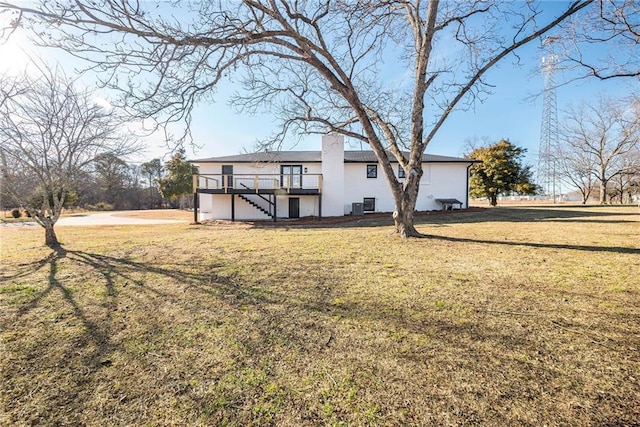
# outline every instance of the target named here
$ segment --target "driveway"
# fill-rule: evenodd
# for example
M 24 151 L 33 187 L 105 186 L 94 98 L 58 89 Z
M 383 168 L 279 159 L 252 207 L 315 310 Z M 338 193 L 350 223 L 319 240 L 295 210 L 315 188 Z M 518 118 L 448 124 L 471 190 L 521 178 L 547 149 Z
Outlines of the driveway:
M 146 218 L 128 217 L 127 213 L 138 214 L 142 211 L 118 211 L 116 212 L 93 213 L 85 215 L 78 215 L 62 217 L 57 221 L 56 226 L 80 226 L 103 225 L 147 225 L 162 224 L 185 223 L 189 221 L 181 220 L 159 219 Z
M 139 218 L 131 216 L 127 216 L 127 214 L 138 215 L 143 211 L 116 211 L 110 212 L 83 214 L 62 217 L 56 222 L 55 227 L 62 226 L 83 226 L 116 225 L 150 225 L 182 223 L 186 223 L 189 221 L 183 220 L 162 219 L 148 218 Z M 2 225 L 9 226 L 34 226 L 38 224 L 34 222 L 17 222 L 15 223 L 2 223 Z

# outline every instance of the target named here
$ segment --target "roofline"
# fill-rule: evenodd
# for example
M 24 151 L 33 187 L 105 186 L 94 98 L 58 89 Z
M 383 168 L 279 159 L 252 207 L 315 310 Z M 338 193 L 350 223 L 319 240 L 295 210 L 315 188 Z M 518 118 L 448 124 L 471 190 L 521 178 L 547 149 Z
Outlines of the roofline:
M 307 164 L 310 163 L 322 163 L 322 161 L 312 160 L 305 161 L 305 160 L 270 161 L 251 160 L 235 160 L 231 161 L 223 160 L 215 160 L 204 159 L 200 160 L 187 160 L 188 163 L 231 163 L 254 164 L 267 164 L 271 163 L 275 164 L 282 163 L 289 163 L 298 162 Z M 454 160 L 427 160 L 421 162 L 423 163 L 480 163 L 483 161 L 472 159 L 461 158 Z M 365 160 L 344 160 L 344 163 L 362 163 L 366 164 L 379 163 L 379 161 L 374 162 Z M 389 159 L 391 163 L 400 163 L 395 159 Z

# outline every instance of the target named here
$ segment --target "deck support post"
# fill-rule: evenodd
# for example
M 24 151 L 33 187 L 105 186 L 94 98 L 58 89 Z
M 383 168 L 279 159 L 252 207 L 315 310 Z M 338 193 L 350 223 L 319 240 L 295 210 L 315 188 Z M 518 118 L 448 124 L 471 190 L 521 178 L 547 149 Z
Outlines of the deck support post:
M 235 199 L 234 194 L 231 194 L 231 220 L 234 221 L 235 221 Z
M 322 216 L 322 194 L 319 194 L 318 197 L 318 209 L 319 217 L 321 220 Z
M 273 216 L 273 222 L 276 222 L 277 214 L 277 194 L 274 194 L 273 209 L 274 209 Z
M 194 194 L 194 223 L 198 224 L 198 219 L 199 201 L 199 195 L 196 187 Z

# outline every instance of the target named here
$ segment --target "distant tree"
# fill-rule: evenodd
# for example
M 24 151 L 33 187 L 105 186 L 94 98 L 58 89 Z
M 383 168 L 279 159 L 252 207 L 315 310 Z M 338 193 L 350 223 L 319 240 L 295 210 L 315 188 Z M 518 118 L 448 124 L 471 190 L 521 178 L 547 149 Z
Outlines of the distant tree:
M 597 181 L 595 177 L 596 163 L 593 155 L 576 150 L 571 149 L 571 147 L 560 144 L 555 149 L 555 154 L 553 159 L 555 167 L 557 165 L 557 173 L 561 180 L 567 182 L 576 188 L 580 194 L 582 204 L 586 204 L 587 201 L 596 187 Z
M 637 158 L 637 153 L 640 148 L 640 106 L 637 101 L 617 100 L 601 96 L 595 103 L 584 103 L 577 106 L 570 106 L 563 118 L 560 131 L 562 144 L 560 152 L 564 155 L 558 160 L 563 164 L 580 161 L 585 170 L 580 170 L 579 174 L 585 174 L 587 170 L 594 178 L 599 189 L 599 202 L 603 204 L 608 202 L 608 185 L 611 180 L 620 174 L 627 175 L 638 168 L 636 162 L 628 161 Z
M 620 172 L 611 180 L 611 187 L 608 191 L 609 196 L 611 201 L 616 201 L 621 204 L 626 203 L 630 203 L 635 195 L 640 194 L 640 150 L 637 150 L 623 157 L 619 158 L 616 167 Z
M 36 74 L 27 74 L 14 78 L 10 84 L 20 89 L 17 94 L 6 99 L 0 107 L 0 169 L 3 187 L 15 203 L 23 207 L 45 230 L 45 245 L 59 246 L 54 227 L 70 194 L 78 187 L 78 181 L 99 156 L 109 153 L 118 156 L 123 156 L 137 150 L 136 142 L 121 134 L 122 122 L 117 115 L 97 105 L 91 92 L 78 90 L 73 81 L 58 68 L 50 69 L 40 66 Z
M 179 149 L 165 165 L 166 175 L 158 180 L 159 190 L 162 196 L 170 200 L 175 203 L 181 196 L 191 195 L 193 192 L 193 175 L 198 173 L 197 167 L 186 161 L 185 153 L 184 149 Z
M 467 156 L 482 162 L 472 166 L 470 170 L 470 197 L 486 197 L 492 206 L 497 206 L 497 195 L 515 192 L 519 194 L 536 194 L 537 188 L 532 181 L 531 167 L 522 165 L 521 159 L 526 150 L 514 145 L 507 140 L 502 140 L 495 144 L 475 149 Z
M 95 170 L 94 174 L 100 193 L 101 201 L 110 204 L 116 209 L 121 209 L 123 206 L 123 199 L 127 184 L 129 172 L 129 166 L 123 159 L 112 153 L 104 153 L 96 157 L 94 165 Z
M 147 178 L 149 197 L 149 205 L 152 207 L 159 205 L 161 201 L 160 193 L 158 187 L 158 183 L 163 174 L 164 168 L 160 159 L 156 158 L 141 164 L 141 173 Z

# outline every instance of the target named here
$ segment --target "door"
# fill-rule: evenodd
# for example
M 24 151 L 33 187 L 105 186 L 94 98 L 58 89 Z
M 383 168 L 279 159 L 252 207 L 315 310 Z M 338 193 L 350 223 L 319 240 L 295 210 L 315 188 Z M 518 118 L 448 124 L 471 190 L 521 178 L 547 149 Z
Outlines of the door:
M 299 213 L 300 205 L 300 199 L 298 198 L 289 198 L 289 218 L 299 218 L 300 216 L 300 211 Z
M 302 189 L 302 165 L 281 165 L 281 188 L 287 188 Z
M 223 165 L 222 167 L 223 183 L 223 187 L 229 188 L 233 188 L 233 165 Z

